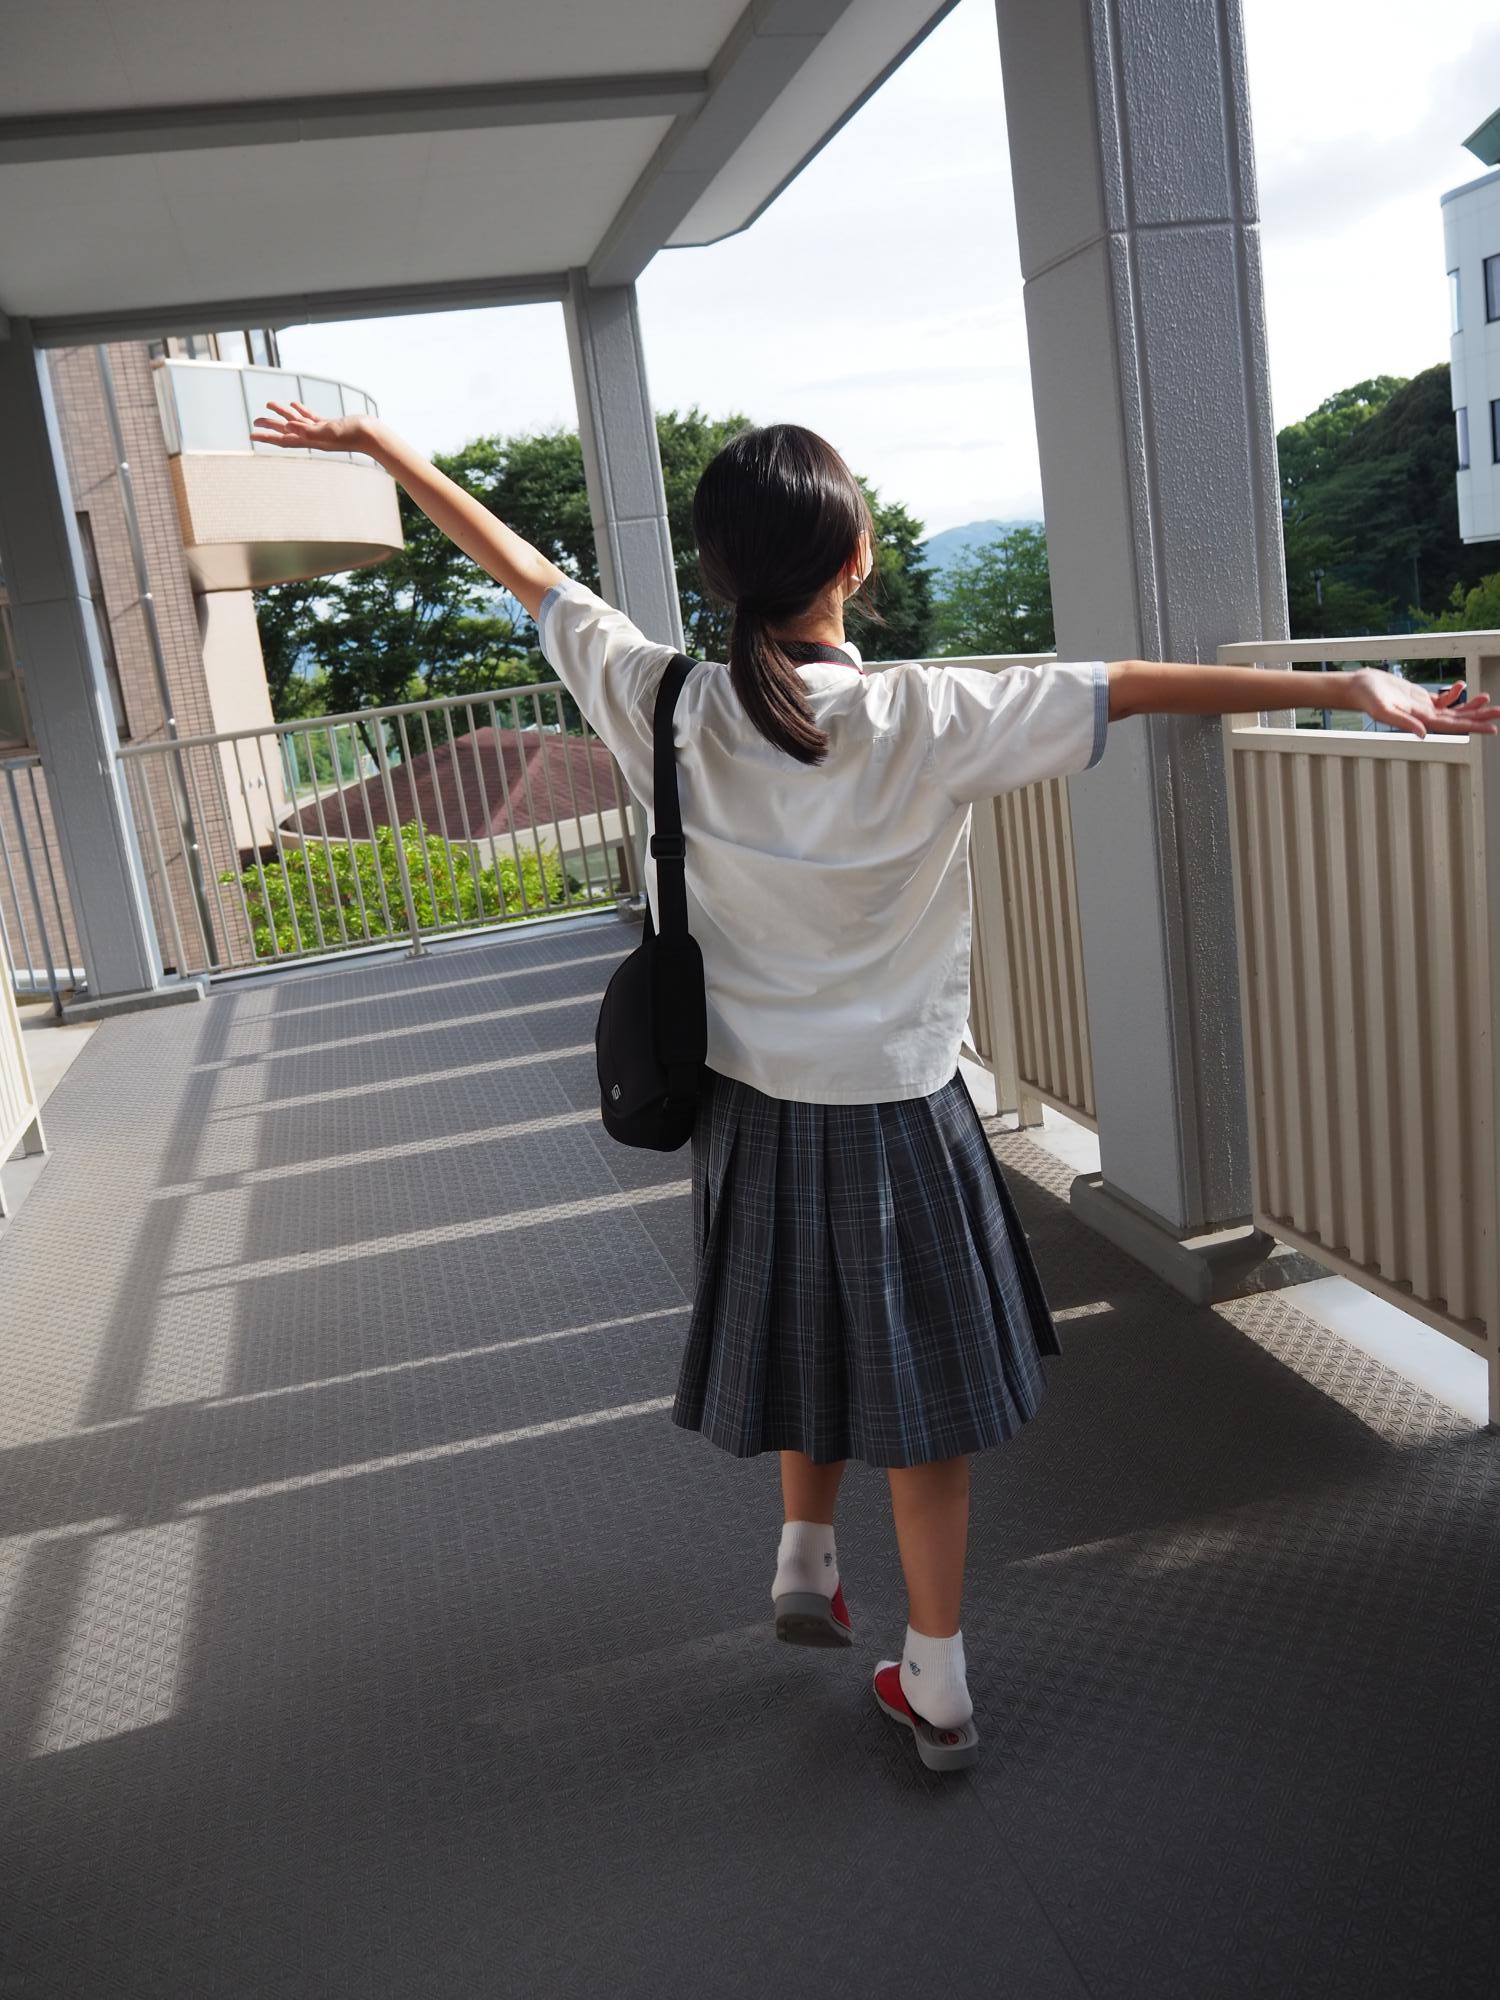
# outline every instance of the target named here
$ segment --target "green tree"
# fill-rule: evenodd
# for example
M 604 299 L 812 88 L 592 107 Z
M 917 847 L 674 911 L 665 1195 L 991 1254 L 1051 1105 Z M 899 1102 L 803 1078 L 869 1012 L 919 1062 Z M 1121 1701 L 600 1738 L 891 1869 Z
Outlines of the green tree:
M 1467 589 L 1461 584 L 1455 584 L 1446 611 L 1422 616 L 1421 623 L 1425 629 L 1444 631 L 1500 631 L 1500 571 L 1483 576 L 1473 587 Z
M 1482 551 L 1465 546 L 1458 533 L 1455 475 L 1455 442 L 1448 366 L 1442 363 L 1407 381 L 1383 376 L 1332 397 L 1308 418 L 1280 433 L 1289 599 L 1294 636 L 1413 629 L 1423 613 L 1448 604 L 1457 585 L 1470 590 L 1484 574 Z M 1323 605 L 1319 614 L 1316 583 L 1321 570 Z
M 939 652 L 947 656 L 1049 652 L 1055 644 L 1046 537 L 1042 528 L 1026 526 L 1012 529 L 968 553 L 949 567 L 941 578 L 935 621 Z
M 402 493 L 403 549 L 385 563 L 344 577 L 257 593 L 264 647 L 277 655 L 272 701 L 279 718 L 307 712 L 306 673 L 314 670 L 319 705 L 335 712 L 555 678 L 537 650 L 535 630 L 525 612 L 446 539 Z M 533 435 L 481 437 L 435 463 L 572 577 L 597 590 L 600 576 L 578 434 L 557 429 Z M 657 430 L 686 646 L 699 657 L 725 657 L 730 615 L 703 588 L 692 530 L 692 499 L 701 472 L 717 451 L 749 421 L 738 413 L 715 419 L 695 409 L 659 413 Z M 929 640 L 930 582 L 921 553 L 921 526 L 903 506 L 870 493 L 877 538 L 876 616 L 858 625 L 859 642 L 890 656 L 921 654 Z

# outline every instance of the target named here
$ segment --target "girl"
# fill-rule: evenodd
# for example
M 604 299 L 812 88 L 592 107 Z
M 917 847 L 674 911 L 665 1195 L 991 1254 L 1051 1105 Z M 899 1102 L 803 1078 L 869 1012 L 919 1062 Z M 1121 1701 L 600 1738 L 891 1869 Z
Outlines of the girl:
M 875 1698 L 935 1770 L 969 1765 L 978 1753 L 960 1624 L 972 1454 L 1013 1436 L 1039 1407 L 1043 1356 L 1060 1351 L 1047 1303 L 1008 1192 L 957 1069 L 969 994 L 968 824 L 971 802 L 1095 764 L 1111 720 L 1155 711 L 1203 715 L 1294 707 L 1305 695 L 1297 673 L 1128 661 L 988 671 L 908 664 L 867 677 L 844 632 L 844 606 L 871 573 L 874 534 L 863 494 L 838 454 L 808 430 L 781 425 L 743 432 L 704 471 L 693 517 L 705 581 L 735 612 L 728 667 L 698 664 L 678 700 L 675 726 L 692 930 L 706 961 L 710 1061 L 692 1143 L 699 1273 L 673 1419 L 739 1456 L 778 1450 L 785 1518 L 772 1591 L 777 1636 L 797 1644 L 850 1646 L 855 1634 L 840 1582 L 833 1523 L 844 1463 L 852 1456 L 886 1469 L 910 1612 L 901 1659 L 875 1668 Z M 652 795 L 652 701 L 671 652 L 550 562 L 380 423 L 273 404 L 254 432 L 259 442 L 368 454 L 537 621 L 541 648 L 644 801 Z M 1495 729 L 1491 705 L 1366 671 L 1318 679 L 1318 698 L 1420 734 Z

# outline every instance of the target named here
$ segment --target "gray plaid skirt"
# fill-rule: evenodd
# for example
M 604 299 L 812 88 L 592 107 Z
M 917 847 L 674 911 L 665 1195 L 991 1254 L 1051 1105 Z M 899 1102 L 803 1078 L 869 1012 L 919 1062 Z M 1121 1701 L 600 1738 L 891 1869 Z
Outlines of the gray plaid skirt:
M 739 1457 L 792 1448 L 821 1463 L 853 1458 L 878 1466 L 907 1466 L 972 1453 L 1011 1438 L 1036 1411 L 1045 1386 L 1040 1356 L 1061 1351 L 1026 1236 L 961 1076 L 927 1098 L 889 1103 L 823 1105 L 776 1100 L 742 1083 L 708 1073 L 692 1142 L 697 1265 L 696 1292 L 672 1419 Z

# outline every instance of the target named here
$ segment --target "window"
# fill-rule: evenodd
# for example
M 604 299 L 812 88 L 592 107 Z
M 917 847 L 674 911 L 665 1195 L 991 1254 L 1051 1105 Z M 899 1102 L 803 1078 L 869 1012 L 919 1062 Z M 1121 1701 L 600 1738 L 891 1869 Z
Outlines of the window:
M 1470 469 L 1470 449 L 1467 407 L 1460 407 L 1455 412 L 1457 435 L 1457 465 L 1459 470 Z
M 1448 272 L 1450 311 L 1450 334 L 1458 334 L 1462 328 L 1460 273 L 1457 268 Z
M 129 740 L 130 731 L 117 659 L 90 517 L 86 512 L 76 516 L 82 547 L 87 581 L 93 606 L 107 683 L 109 687 L 117 733 L 122 740 Z
M 1500 255 L 1485 257 L 1483 263 L 1484 283 L 1487 321 L 1500 320 Z

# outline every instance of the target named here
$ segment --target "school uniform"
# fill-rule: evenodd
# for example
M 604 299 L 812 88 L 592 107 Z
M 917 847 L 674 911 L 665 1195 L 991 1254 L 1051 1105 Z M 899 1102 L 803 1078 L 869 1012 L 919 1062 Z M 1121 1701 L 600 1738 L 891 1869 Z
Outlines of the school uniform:
M 673 1418 L 738 1456 L 793 1448 L 816 1460 L 906 1466 L 973 1452 L 1008 1439 L 1036 1412 L 1044 1387 L 1041 1357 L 1061 1350 L 1026 1238 L 957 1066 L 969 1004 L 968 822 L 973 801 L 1092 766 L 1103 753 L 1109 690 L 1103 663 L 985 670 L 904 665 L 866 676 L 849 645 L 798 667 L 813 718 L 830 740 L 824 762 L 808 766 L 772 746 L 747 718 L 724 665 L 698 664 L 678 700 L 675 728 L 690 928 L 704 955 L 708 1008 L 708 1070 L 692 1143 L 697 1284 Z M 652 798 L 652 703 L 671 653 L 580 584 L 549 590 L 538 615 L 541 649 L 617 760 L 636 798 Z

